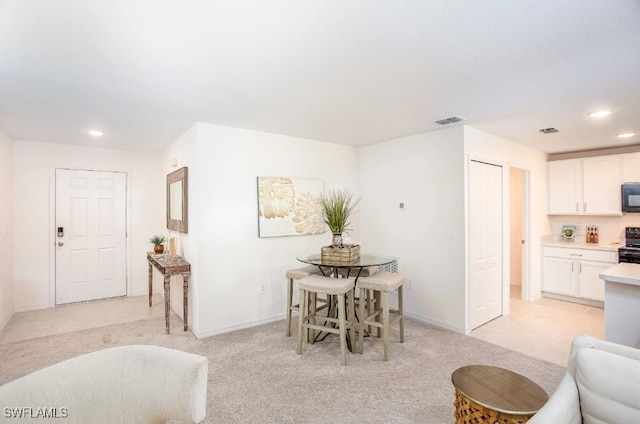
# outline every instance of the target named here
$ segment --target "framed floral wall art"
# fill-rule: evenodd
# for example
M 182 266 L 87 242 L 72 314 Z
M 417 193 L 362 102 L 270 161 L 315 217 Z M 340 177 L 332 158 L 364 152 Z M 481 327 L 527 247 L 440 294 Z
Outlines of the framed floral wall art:
M 296 235 L 321 234 L 327 231 L 327 227 L 325 223 L 320 195 L 324 187 L 324 180 L 280 177 L 257 176 L 258 195 L 259 237 L 274 237 Z

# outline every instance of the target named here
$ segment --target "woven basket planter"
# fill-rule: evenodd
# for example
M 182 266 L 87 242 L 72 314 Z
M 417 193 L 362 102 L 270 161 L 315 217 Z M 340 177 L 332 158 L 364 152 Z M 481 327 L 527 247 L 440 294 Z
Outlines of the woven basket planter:
M 360 257 L 360 245 L 355 245 L 353 246 L 345 246 L 341 247 L 327 246 L 321 248 L 321 258 L 322 262 L 327 262 L 343 264 L 351 264 L 359 261 Z
M 456 409 L 454 415 L 456 424 L 478 424 L 482 423 L 499 424 L 524 424 L 534 415 L 515 415 L 498 412 L 487 408 L 474 402 L 463 395 L 456 389 L 454 405 Z

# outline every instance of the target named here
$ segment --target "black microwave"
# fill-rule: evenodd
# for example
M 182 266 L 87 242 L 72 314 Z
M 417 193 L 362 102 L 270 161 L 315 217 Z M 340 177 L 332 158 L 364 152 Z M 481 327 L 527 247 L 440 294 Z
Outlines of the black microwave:
M 622 206 L 622 211 L 625 212 L 636 213 L 640 213 L 640 183 L 623 183 L 621 187 Z

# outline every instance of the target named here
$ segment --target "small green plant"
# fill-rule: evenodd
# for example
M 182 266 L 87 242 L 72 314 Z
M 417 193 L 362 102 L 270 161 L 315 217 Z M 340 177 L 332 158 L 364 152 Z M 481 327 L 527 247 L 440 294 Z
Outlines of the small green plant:
M 323 209 L 325 221 L 329 228 L 333 234 L 341 234 L 348 230 L 349 218 L 360 199 L 354 200 L 351 191 L 347 189 L 335 189 L 321 195 Z
M 162 245 L 165 241 L 165 237 L 161 235 L 153 235 L 149 240 L 150 243 L 157 246 L 158 245 Z

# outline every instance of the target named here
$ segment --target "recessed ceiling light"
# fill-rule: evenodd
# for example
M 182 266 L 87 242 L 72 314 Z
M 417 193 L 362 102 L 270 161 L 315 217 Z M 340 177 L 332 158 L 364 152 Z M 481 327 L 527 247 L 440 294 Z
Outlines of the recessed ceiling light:
M 597 111 L 589 113 L 589 116 L 593 118 L 601 118 L 607 116 L 611 114 L 611 111 L 607 110 L 599 110 L 601 111 Z
M 625 133 L 617 134 L 618 139 L 619 138 L 629 138 L 635 136 L 635 133 L 629 132 L 627 133 Z
M 93 130 L 88 130 L 87 133 L 92 136 L 96 137 L 100 137 L 104 135 L 104 132 L 100 130 L 92 129 Z

